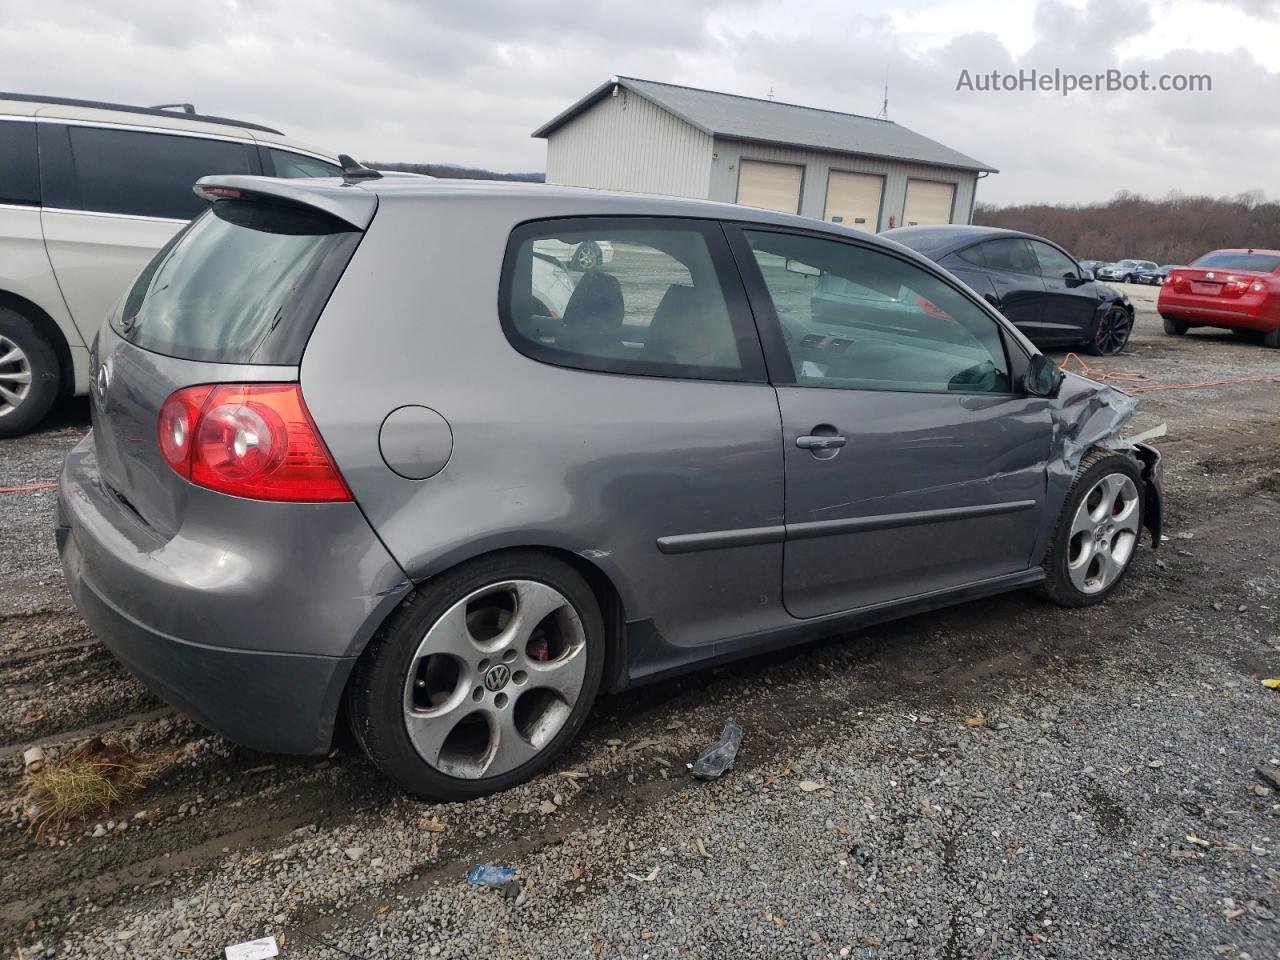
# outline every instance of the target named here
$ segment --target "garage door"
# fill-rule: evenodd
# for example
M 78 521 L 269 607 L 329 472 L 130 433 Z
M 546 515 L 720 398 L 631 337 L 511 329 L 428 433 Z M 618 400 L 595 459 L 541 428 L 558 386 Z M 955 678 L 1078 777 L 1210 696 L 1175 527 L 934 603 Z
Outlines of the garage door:
M 856 229 L 873 233 L 877 231 L 884 179 L 880 176 L 839 171 L 833 171 L 829 173 L 824 219 Z
M 955 184 L 921 180 L 908 180 L 903 225 L 908 226 L 926 224 L 945 224 L 950 223 L 955 191 Z
M 793 214 L 798 213 L 803 167 L 798 165 L 748 160 L 742 160 L 740 164 L 737 200 L 739 204 Z

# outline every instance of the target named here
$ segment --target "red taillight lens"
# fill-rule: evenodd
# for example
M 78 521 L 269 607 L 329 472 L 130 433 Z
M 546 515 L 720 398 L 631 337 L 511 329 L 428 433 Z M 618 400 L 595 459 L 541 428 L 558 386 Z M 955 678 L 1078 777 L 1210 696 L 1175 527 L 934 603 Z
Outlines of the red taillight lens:
M 176 391 L 162 407 L 158 428 L 159 443 L 166 460 L 175 471 L 199 486 L 236 496 L 266 500 L 308 502 L 348 501 L 353 498 L 306 409 L 298 383 L 204 385 Z
M 181 390 L 170 396 L 161 409 L 158 424 L 158 442 L 165 459 L 173 469 L 186 479 L 190 479 L 191 471 L 190 450 L 201 410 L 213 386 L 207 385 Z

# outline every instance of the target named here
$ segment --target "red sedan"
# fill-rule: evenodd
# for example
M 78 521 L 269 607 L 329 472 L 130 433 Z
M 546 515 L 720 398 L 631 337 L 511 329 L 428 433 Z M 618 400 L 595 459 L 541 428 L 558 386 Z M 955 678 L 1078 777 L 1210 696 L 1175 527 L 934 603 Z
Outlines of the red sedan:
M 1178 267 L 1171 271 L 1159 294 L 1157 306 L 1167 334 L 1182 335 L 1192 326 L 1208 326 L 1230 329 L 1239 336 L 1261 335 L 1266 346 L 1280 348 L 1280 251 L 1255 249 L 1223 249 L 1206 254 L 1187 267 Z

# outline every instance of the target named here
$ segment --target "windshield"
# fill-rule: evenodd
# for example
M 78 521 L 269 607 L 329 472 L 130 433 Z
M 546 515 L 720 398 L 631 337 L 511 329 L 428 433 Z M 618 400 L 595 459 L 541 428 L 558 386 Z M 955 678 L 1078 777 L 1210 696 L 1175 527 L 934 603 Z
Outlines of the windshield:
M 121 335 L 143 349 L 185 359 L 241 363 L 295 363 L 321 309 L 350 258 L 361 234 L 344 222 L 309 208 L 242 200 L 219 200 L 160 250 L 135 281 L 112 325 Z

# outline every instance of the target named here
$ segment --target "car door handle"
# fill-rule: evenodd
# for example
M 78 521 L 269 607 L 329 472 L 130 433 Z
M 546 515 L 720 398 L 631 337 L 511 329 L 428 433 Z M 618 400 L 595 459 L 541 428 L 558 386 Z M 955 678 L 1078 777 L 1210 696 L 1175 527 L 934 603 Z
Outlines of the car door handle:
M 846 438 L 842 436 L 826 436 L 806 435 L 797 437 L 796 446 L 803 449 L 816 450 L 838 449 L 846 445 Z

